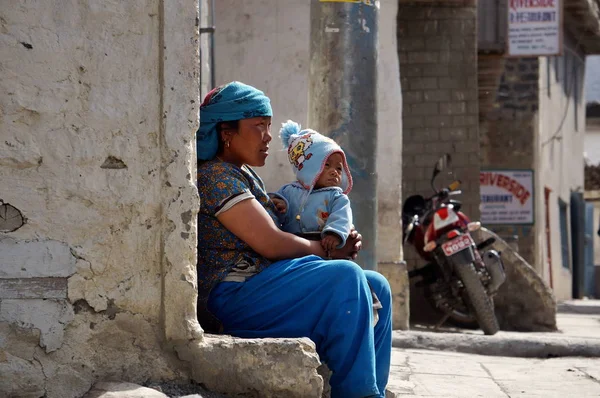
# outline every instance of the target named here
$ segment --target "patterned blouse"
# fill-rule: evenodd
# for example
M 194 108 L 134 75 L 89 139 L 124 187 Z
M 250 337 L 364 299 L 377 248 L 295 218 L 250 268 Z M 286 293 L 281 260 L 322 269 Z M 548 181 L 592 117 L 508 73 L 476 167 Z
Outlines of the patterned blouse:
M 217 216 L 241 201 L 252 197 L 262 204 L 274 221 L 278 224 L 275 206 L 266 193 L 264 184 L 258 175 L 250 168 L 246 166 L 240 167 L 215 159 L 199 165 L 197 175 L 197 181 L 201 204 L 198 216 L 198 320 L 207 332 L 218 332 L 222 329 L 220 323 L 207 309 L 207 303 L 210 292 L 222 280 L 239 280 L 244 274 L 251 275 L 259 272 L 270 265 L 270 261 L 255 252 L 244 242 L 228 230 L 218 221 Z

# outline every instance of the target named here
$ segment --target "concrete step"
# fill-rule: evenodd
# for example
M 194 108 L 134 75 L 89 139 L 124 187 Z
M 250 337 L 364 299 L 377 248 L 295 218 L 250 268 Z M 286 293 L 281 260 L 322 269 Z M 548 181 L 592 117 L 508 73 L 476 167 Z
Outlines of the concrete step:
M 451 351 L 474 354 L 497 356 L 532 358 L 583 357 L 600 358 L 600 338 L 578 337 L 557 333 L 538 333 L 500 332 L 492 336 L 486 336 L 481 333 L 469 332 L 442 333 L 427 331 L 395 331 L 393 337 L 393 348 Z
M 180 358 L 191 363 L 192 380 L 205 386 L 209 390 L 226 394 L 248 396 L 258 396 L 266 398 L 287 397 L 318 397 L 322 395 L 323 387 L 323 379 L 317 370 L 321 364 L 313 342 L 307 338 L 271 339 L 245 339 L 228 336 L 207 334 L 202 341 L 194 341 L 178 344 L 175 348 Z
M 600 300 L 567 300 L 569 301 L 564 301 L 557 304 L 557 309 L 558 313 L 581 314 L 600 315 Z

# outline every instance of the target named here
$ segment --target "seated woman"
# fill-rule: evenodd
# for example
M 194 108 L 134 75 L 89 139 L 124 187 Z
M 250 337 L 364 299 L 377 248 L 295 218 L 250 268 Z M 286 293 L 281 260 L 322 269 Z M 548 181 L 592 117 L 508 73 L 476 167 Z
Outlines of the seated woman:
M 332 398 L 384 397 L 390 366 L 392 321 L 390 288 L 386 278 L 373 271 L 365 271 L 347 258 L 355 258 L 361 245 L 361 236 L 353 230 L 343 248 L 329 252 L 335 260 L 322 260 L 326 255 L 318 241 L 311 241 L 280 230 L 274 205 L 267 194 L 263 182 L 251 168 L 263 166 L 268 156 L 272 112 L 269 98 L 253 87 L 236 81 L 212 90 L 200 106 L 201 124 L 197 134 L 198 170 L 198 186 L 201 202 L 198 220 L 198 320 L 207 332 L 228 334 L 246 338 L 309 337 L 315 344 L 320 358 L 333 371 L 330 381 Z M 372 299 L 369 282 L 383 306 L 379 311 L 379 320 L 373 328 Z

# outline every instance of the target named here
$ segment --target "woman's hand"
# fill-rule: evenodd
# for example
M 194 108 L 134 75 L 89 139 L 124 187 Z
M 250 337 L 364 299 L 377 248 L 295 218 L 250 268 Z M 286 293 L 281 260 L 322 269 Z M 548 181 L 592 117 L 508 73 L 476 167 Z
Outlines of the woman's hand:
M 343 248 L 334 250 L 330 252 L 331 257 L 337 259 L 357 259 L 358 253 L 362 247 L 362 235 L 360 234 L 352 227 L 349 235 Z

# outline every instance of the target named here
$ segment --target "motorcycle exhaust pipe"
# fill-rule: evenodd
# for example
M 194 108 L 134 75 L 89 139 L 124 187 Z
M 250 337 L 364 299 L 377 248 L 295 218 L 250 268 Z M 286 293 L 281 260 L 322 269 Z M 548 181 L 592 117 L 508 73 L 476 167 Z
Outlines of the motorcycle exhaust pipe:
M 499 288 L 506 280 L 506 275 L 504 269 L 503 263 L 499 253 L 495 250 L 489 250 L 484 253 L 483 258 L 484 264 L 490 275 L 491 279 L 488 289 L 490 293 L 495 293 Z

